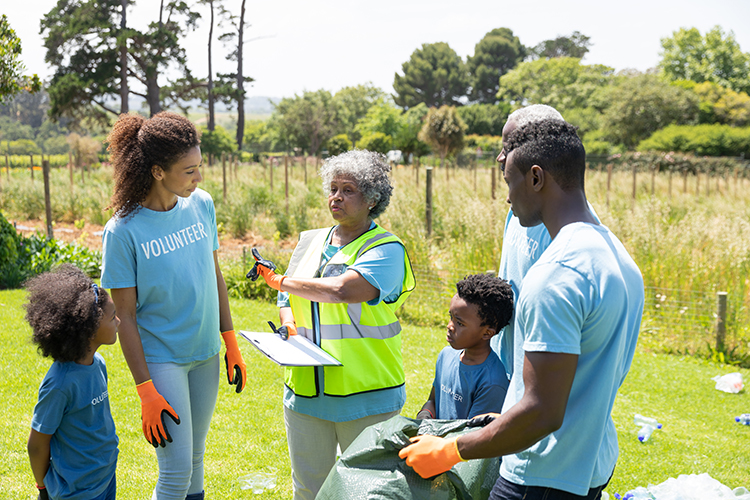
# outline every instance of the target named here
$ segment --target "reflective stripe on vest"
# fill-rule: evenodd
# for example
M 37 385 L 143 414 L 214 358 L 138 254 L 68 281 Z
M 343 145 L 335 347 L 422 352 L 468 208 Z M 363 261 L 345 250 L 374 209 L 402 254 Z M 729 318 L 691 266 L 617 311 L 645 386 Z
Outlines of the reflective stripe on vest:
M 304 335 L 319 345 L 342 363 L 343 367 L 324 367 L 325 394 L 331 396 L 343 396 L 401 386 L 404 382 L 403 364 L 401 354 L 400 325 L 394 313 L 414 288 L 415 280 L 408 257 L 405 252 L 405 274 L 399 298 L 392 303 L 382 302 L 372 307 L 365 303 L 345 304 L 315 303 L 290 294 L 289 298 L 297 327 L 298 334 Z M 397 238 L 377 225 L 338 251 L 321 270 L 321 255 L 330 235 L 332 228 L 302 232 L 286 274 L 293 277 L 323 277 L 340 275 L 366 251 L 379 245 L 389 243 L 404 244 Z M 285 383 L 297 396 L 312 397 L 321 394 L 316 369 L 307 367 L 295 367 L 285 369 Z M 313 323 L 313 309 L 318 311 L 320 330 L 316 332 Z

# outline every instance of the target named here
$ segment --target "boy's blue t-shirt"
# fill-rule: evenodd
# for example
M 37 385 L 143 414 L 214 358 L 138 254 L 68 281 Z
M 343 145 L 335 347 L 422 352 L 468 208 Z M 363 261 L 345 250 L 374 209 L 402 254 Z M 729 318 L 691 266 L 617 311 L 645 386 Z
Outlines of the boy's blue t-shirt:
M 336 422 L 344 422 L 382 413 L 387 413 L 400 410 L 404 405 L 406 398 L 405 386 L 363 393 L 345 397 L 331 397 L 324 395 L 322 389 L 320 395 L 314 398 L 298 397 L 288 387 L 284 388 L 284 405 L 291 410 L 325 420 Z M 405 271 L 404 267 L 405 251 L 402 245 L 397 243 L 387 243 L 375 247 L 363 253 L 349 269 L 354 269 L 379 291 L 379 297 L 366 303 L 376 305 L 382 301 L 395 300 L 401 292 Z M 328 244 L 323 251 L 321 266 L 331 258 L 341 248 Z M 278 292 L 277 307 L 289 307 L 289 301 L 287 292 Z M 325 387 L 324 369 L 316 369 L 321 388 Z M 316 316 L 313 321 L 319 321 Z M 374 227 L 372 222 L 370 229 Z
M 463 351 L 446 346 L 439 354 L 436 364 L 436 370 L 434 382 L 436 415 L 436 419 L 466 419 L 487 413 L 501 413 L 509 382 L 505 373 L 506 371 L 495 352 L 491 351 L 487 358 L 483 363 L 476 365 L 467 365 L 461 362 L 460 357 Z
M 136 317 L 146 360 L 150 363 L 176 362 L 181 363 L 204 360 L 217 354 L 220 348 L 218 287 L 213 254 L 219 247 L 214 206 L 211 195 L 197 188 L 188 198 L 179 197 L 176 206 L 165 212 L 153 211 L 142 207 L 134 214 L 124 219 L 113 217 L 105 226 L 103 236 L 102 286 L 109 289 L 137 287 Z
M 612 474 L 618 455 L 617 435 L 611 414 L 616 394 L 631 365 L 639 330 L 644 301 L 644 286 L 640 271 L 619 240 L 604 226 L 579 222 L 564 226 L 543 254 L 525 276 L 515 312 L 515 366 L 504 408 L 508 409 L 521 400 L 524 394 L 523 373 L 524 352 L 576 353 L 578 361 L 562 427 L 526 450 L 503 458 L 501 474 L 505 479 L 517 484 L 555 488 L 584 496 L 590 488 L 604 485 Z
M 118 439 L 110 409 L 106 365 L 101 355 L 95 352 L 93 365 L 82 365 L 72 362 L 54 362 L 41 383 L 31 426 L 35 431 L 52 436 L 50 443 L 50 466 L 44 481 L 50 498 L 87 500 L 103 493 L 114 476 L 118 454 Z

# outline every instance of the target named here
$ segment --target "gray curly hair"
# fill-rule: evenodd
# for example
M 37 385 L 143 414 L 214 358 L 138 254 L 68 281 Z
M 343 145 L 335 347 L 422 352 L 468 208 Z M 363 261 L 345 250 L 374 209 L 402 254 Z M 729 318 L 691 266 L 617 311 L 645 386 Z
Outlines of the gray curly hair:
M 327 159 L 321 168 L 319 174 L 323 182 L 324 193 L 329 191 L 332 180 L 338 176 L 344 176 L 352 178 L 356 183 L 366 202 L 375 204 L 369 214 L 373 220 L 382 214 L 389 204 L 393 189 L 389 176 L 391 168 L 384 155 L 376 152 L 355 149 Z

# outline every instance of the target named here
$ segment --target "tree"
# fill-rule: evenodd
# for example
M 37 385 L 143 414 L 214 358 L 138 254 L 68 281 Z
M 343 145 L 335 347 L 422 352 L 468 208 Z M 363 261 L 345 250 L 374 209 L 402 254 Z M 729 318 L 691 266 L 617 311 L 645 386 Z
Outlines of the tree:
M 673 36 L 661 39 L 663 51 L 659 67 L 664 77 L 671 81 L 680 80 L 690 80 L 700 83 L 709 81 L 738 92 L 750 93 L 750 54 L 742 52 L 731 31 L 725 36 L 721 27 L 717 26 L 702 36 L 697 28 L 683 29 L 673 32 Z
M 278 128 L 281 135 L 285 140 L 287 148 L 292 147 L 299 147 L 306 150 L 314 156 L 322 144 L 335 135 L 338 128 L 338 107 L 329 91 L 319 90 L 314 92 L 305 91 L 301 97 L 296 95 L 292 98 L 285 98 L 275 105 L 275 109 L 271 118 L 272 124 Z
M 672 84 L 693 92 L 699 97 L 699 123 L 710 124 L 716 123 L 737 126 L 744 126 L 750 124 L 750 96 L 744 92 L 736 92 L 731 89 L 723 87 L 712 82 L 697 83 L 689 80 L 678 80 Z
M 504 102 L 498 105 L 484 104 L 474 104 L 457 108 L 458 114 L 467 126 L 466 134 L 491 135 L 501 136 L 504 125 L 510 112 L 510 106 Z
M 390 99 L 390 96 L 380 89 L 374 86 L 370 82 L 366 84 L 342 88 L 334 95 L 334 99 L 340 111 L 339 121 L 340 127 L 340 131 L 348 134 L 355 143 L 361 136 L 355 129 L 358 122 L 366 115 L 368 111 L 376 102 L 381 101 L 385 102 Z
M 393 140 L 392 137 L 381 132 L 368 132 L 362 135 L 356 146 L 361 149 L 378 152 L 384 154 L 392 149 Z
M 606 133 L 614 142 L 622 144 L 631 149 L 654 132 L 670 124 L 690 124 L 695 122 L 698 114 L 698 98 L 694 93 L 674 85 L 669 85 L 653 74 L 642 74 L 626 78 L 619 84 L 610 88 L 606 98 L 610 104 L 606 109 L 602 118 Z
M 466 126 L 458 115 L 455 107 L 445 105 L 438 108 L 431 108 L 425 118 L 423 126 L 419 134 L 419 139 L 431 146 L 434 151 L 437 151 L 441 159 L 441 168 L 444 164 L 444 161 L 446 157 L 458 151 L 463 147 L 464 137 Z
M 589 50 L 590 42 L 590 37 L 584 35 L 575 30 L 569 37 L 559 36 L 554 39 L 542 41 L 531 50 L 531 55 L 537 58 L 545 58 L 549 59 L 563 57 L 569 57 L 582 59 Z
M 335 156 L 345 152 L 351 150 L 353 146 L 351 141 L 346 134 L 340 134 L 335 136 L 328 140 L 327 145 L 327 149 L 330 156 Z
M 446 104 L 461 105 L 460 99 L 466 95 L 469 85 L 469 79 L 465 64 L 459 55 L 444 42 L 429 44 L 423 44 L 421 49 L 414 50 L 409 61 L 402 63 L 403 76 L 395 74 L 393 87 L 396 93 L 394 100 L 400 107 L 409 108 L 423 102 L 429 107 L 441 106 Z
M 354 131 L 361 136 L 371 133 L 380 132 L 390 137 L 394 137 L 402 127 L 401 110 L 392 105 L 380 100 L 368 109 L 366 114 L 356 125 Z
M 497 95 L 500 77 L 512 69 L 526 57 L 526 49 L 509 28 L 496 28 L 486 34 L 475 46 L 474 55 L 467 58 L 467 68 L 470 75 L 472 88 L 470 97 L 474 101 L 485 104 L 494 104 L 497 100 Z
M 41 88 L 41 82 L 38 76 L 35 74 L 29 77 L 23 75 L 25 67 L 20 60 L 22 50 L 21 41 L 10 26 L 5 14 L 0 17 L 0 104 L 23 91 L 38 92 Z
M 518 107 L 530 104 L 546 104 L 554 107 L 561 111 L 568 109 L 587 107 L 589 99 L 596 90 L 609 84 L 614 70 L 604 65 L 583 65 L 578 58 L 562 57 L 551 59 L 540 59 L 519 64 L 516 68 L 500 78 L 500 87 L 497 97 Z
M 58 4 L 41 19 L 41 32 L 45 35 L 46 61 L 56 70 L 48 87 L 51 103 L 50 115 L 56 118 L 66 116 L 78 120 L 89 116 L 105 123 L 112 116 L 128 110 L 125 93 L 145 97 L 152 115 L 161 110 L 161 86 L 158 79 L 169 64 L 176 64 L 183 72 L 185 81 L 193 80 L 186 66 L 186 57 L 178 39 L 194 26 L 199 16 L 182 1 L 174 0 L 161 4 L 158 21 L 150 24 L 147 31 L 141 32 L 126 26 L 126 10 L 130 0 L 58 0 Z M 130 78 L 137 79 L 145 88 L 145 92 L 137 92 L 129 83 Z M 119 112 L 108 103 L 117 94 L 121 101 Z M 123 48 L 127 53 L 127 61 L 123 57 Z
M 201 153 L 209 154 L 215 158 L 219 158 L 222 153 L 232 153 L 235 149 L 235 142 L 231 135 L 221 126 L 215 126 L 213 131 L 207 129 L 207 127 L 201 127 Z
M 429 146 L 424 142 L 419 139 L 419 134 L 423 126 L 425 118 L 429 111 L 427 107 L 423 102 L 409 109 L 402 115 L 402 125 L 400 129 L 394 137 L 394 148 L 401 151 L 408 162 L 410 154 L 418 158 L 429 154 L 430 150 Z

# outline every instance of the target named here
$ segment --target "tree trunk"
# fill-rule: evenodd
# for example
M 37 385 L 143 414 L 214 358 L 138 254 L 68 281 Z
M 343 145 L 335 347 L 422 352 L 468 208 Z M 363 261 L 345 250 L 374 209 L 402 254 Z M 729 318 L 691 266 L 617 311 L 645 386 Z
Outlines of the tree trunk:
M 210 24 L 208 44 L 208 83 L 207 87 L 208 95 L 208 110 L 209 114 L 208 121 L 208 130 L 212 132 L 215 128 L 215 115 L 214 102 L 213 85 L 212 62 L 212 43 L 214 20 L 214 7 L 213 0 L 209 0 L 210 12 L 211 16 L 210 19 Z
M 122 14 L 120 27 L 121 31 L 121 35 L 119 51 L 120 69 L 120 76 L 121 80 L 120 89 L 121 106 L 120 111 L 121 114 L 127 114 L 129 111 L 128 63 L 128 59 L 127 38 L 123 35 L 127 27 L 126 11 L 128 0 L 121 0 Z
M 237 69 L 237 93 L 238 115 L 236 140 L 238 152 L 241 151 L 244 137 L 245 114 L 244 107 L 244 87 L 243 64 L 243 48 L 245 5 L 245 0 L 242 0 L 241 9 L 241 13 L 239 23 L 237 60 L 238 64 Z
M 158 73 L 155 68 L 150 68 L 147 75 L 147 101 L 150 111 L 150 116 L 152 117 L 161 111 L 160 98 L 160 88 L 157 79 Z

